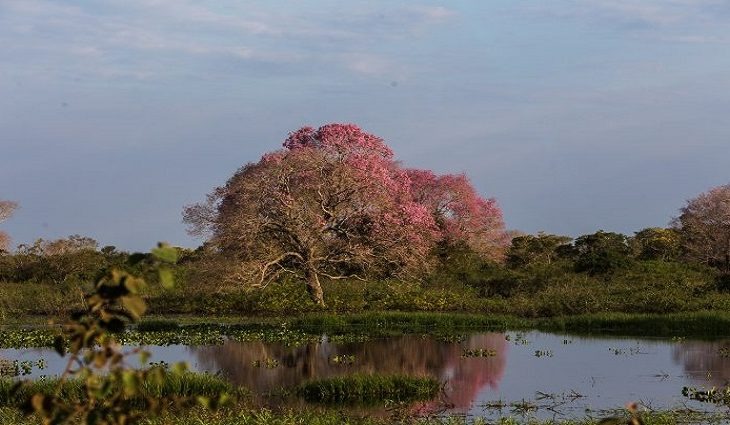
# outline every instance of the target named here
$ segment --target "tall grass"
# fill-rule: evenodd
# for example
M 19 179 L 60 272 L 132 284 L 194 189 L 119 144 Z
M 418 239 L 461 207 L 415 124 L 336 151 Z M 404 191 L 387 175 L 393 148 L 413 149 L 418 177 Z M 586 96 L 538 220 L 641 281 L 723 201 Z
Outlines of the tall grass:
M 290 327 L 310 332 L 333 334 L 340 334 L 361 331 L 367 333 L 377 333 L 381 334 L 394 333 L 434 332 L 466 330 L 484 330 L 503 331 L 507 329 L 519 327 L 529 327 L 529 320 L 509 316 L 466 313 L 395 312 L 380 312 L 357 313 L 346 315 L 334 315 L 330 313 L 323 313 L 309 314 L 295 319 L 290 322 Z
M 233 387 L 229 382 L 218 376 L 204 373 L 185 372 L 181 374 L 167 374 L 161 385 L 156 385 L 150 382 L 144 382 L 142 386 L 142 395 L 161 398 L 174 396 L 185 397 L 205 396 L 213 397 L 221 393 L 226 393 L 236 396 L 244 395 L 244 390 Z M 16 389 L 16 380 L 5 378 L 0 379 L 0 407 L 17 407 L 22 405 L 34 394 L 39 394 L 49 395 L 54 394 L 59 383 L 59 378 L 42 378 L 37 380 L 24 382 L 22 386 Z M 85 395 L 82 381 L 78 379 L 71 379 L 63 382 L 59 396 L 69 401 L 81 400 Z
M 296 388 L 296 394 L 309 402 L 330 403 L 371 403 L 389 400 L 399 402 L 404 401 L 429 400 L 435 397 L 440 389 L 439 381 L 431 377 L 418 377 L 402 375 L 376 375 L 355 374 L 346 376 L 315 380 L 303 383 Z
M 730 312 L 708 311 L 700 311 L 698 312 L 686 312 L 670 314 L 640 314 L 618 313 L 606 313 L 558 317 L 539 319 L 533 322 L 536 329 L 551 331 L 602 333 L 608 333 L 637 336 L 647 335 L 656 336 L 730 336 Z

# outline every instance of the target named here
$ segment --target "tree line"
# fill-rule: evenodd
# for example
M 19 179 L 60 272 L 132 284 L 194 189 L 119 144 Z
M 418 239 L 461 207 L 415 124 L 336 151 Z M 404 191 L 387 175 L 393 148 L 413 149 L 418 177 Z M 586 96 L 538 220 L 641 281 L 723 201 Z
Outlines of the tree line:
M 606 276 L 644 260 L 704 265 L 716 269 L 722 282 L 730 275 L 730 184 L 713 188 L 688 201 L 667 228 L 646 228 L 630 236 L 603 230 L 574 238 L 543 233 L 528 235 L 505 231 L 502 213 L 496 201 L 479 195 L 465 175 L 451 174 L 439 175 L 431 171 L 403 167 L 383 140 L 351 124 L 329 124 L 316 129 L 305 127 L 289 134 L 281 149 L 266 154 L 257 162 L 244 165 L 222 186 L 215 188 L 204 201 L 184 208 L 183 216 L 191 234 L 205 238 L 203 245 L 195 251 L 180 249 L 183 267 L 203 283 L 213 280 L 234 286 L 261 287 L 287 280 L 301 281 L 314 304 L 325 305 L 321 280 L 412 281 L 424 282 L 449 270 L 464 276 L 478 264 L 481 269 L 528 270 L 560 263 L 564 269 L 593 276 Z M 40 240 L 0 255 L 0 281 L 61 283 L 92 281 L 104 268 L 125 266 L 144 272 L 146 254 L 120 252 L 111 245 L 100 249 L 93 239 L 76 235 L 53 241 Z M 9 217 L 18 205 L 4 200 L 0 204 L 0 221 Z M 7 248 L 8 236 L 0 232 L 0 248 Z

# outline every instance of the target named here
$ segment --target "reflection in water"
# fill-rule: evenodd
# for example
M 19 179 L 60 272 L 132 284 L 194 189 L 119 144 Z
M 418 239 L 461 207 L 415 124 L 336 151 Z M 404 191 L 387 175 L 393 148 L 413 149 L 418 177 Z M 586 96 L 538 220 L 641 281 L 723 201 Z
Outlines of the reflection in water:
M 228 342 L 221 346 L 191 348 L 202 369 L 220 371 L 233 382 L 259 393 L 295 385 L 310 378 L 324 378 L 353 373 L 370 373 L 424 375 L 436 377 L 446 384 L 446 399 L 457 408 L 468 408 L 482 389 L 486 387 L 496 389 L 504 373 L 507 345 L 503 334 L 490 333 L 471 336 L 461 344 L 440 342 L 428 337 L 409 335 L 396 338 L 370 340 L 365 342 L 333 344 L 327 341 L 296 347 L 258 342 Z M 496 350 L 496 356 L 484 358 L 461 358 L 463 348 Z M 253 362 L 268 359 L 279 360 L 279 366 L 274 368 L 254 367 Z M 335 356 L 354 356 L 354 365 L 334 364 L 331 359 Z
M 398 373 L 433 376 L 444 382 L 444 392 L 434 401 L 413 407 L 414 414 L 438 411 L 445 408 L 451 413 L 495 417 L 512 412 L 489 409 L 486 405 L 494 401 L 515 402 L 526 400 L 540 403 L 544 409 L 531 412 L 536 418 L 550 420 L 557 411 L 544 408 L 551 403 L 560 403 L 560 413 L 567 417 L 584 417 L 587 409 L 615 409 L 632 400 L 642 400 L 656 409 L 689 408 L 696 410 L 711 410 L 715 407 L 684 398 L 681 393 L 682 386 L 708 387 L 724 385 L 730 378 L 730 358 L 724 358 L 720 352 L 730 354 L 730 340 L 712 342 L 689 340 L 679 343 L 663 339 L 632 339 L 609 337 L 590 338 L 532 332 L 525 334 L 524 341 L 506 342 L 502 334 L 474 334 L 460 344 L 436 341 L 432 338 L 412 335 L 371 340 L 363 343 L 324 343 L 290 348 L 281 344 L 255 342 L 243 343 L 230 342 L 222 346 L 207 347 L 163 346 L 147 347 L 155 359 L 168 362 L 187 361 L 200 371 L 220 371 L 236 383 L 257 392 L 265 392 L 295 385 L 306 379 L 341 375 L 351 373 Z M 13 361 L 30 361 L 47 360 L 47 369 L 34 369 L 28 378 L 60 374 L 67 363 L 51 349 L 24 350 L 0 349 L 0 357 Z M 496 351 L 496 356 L 484 358 L 461 358 L 464 349 Z M 331 359 L 339 355 L 348 362 L 351 355 L 355 361 L 352 365 L 335 364 Z M 550 351 L 554 356 L 537 358 L 534 354 L 538 350 Z M 266 359 L 276 360 L 278 367 L 266 369 Z M 276 399 L 262 398 L 260 402 L 275 407 Z M 286 407 L 293 408 L 300 402 L 287 400 Z M 370 407 L 363 407 L 363 415 L 374 414 Z M 566 400 L 564 395 L 579 394 L 578 398 Z M 260 368 L 253 365 L 254 361 L 263 361 Z M 389 414 L 385 409 L 375 414 Z M 544 399 L 545 393 L 553 398 Z
M 700 385 L 709 386 L 721 386 L 728 385 L 730 379 L 730 341 L 689 341 L 677 344 L 673 347 L 672 357 L 675 362 L 682 364 L 684 371 L 689 377 Z M 721 356 L 721 352 L 726 354 Z

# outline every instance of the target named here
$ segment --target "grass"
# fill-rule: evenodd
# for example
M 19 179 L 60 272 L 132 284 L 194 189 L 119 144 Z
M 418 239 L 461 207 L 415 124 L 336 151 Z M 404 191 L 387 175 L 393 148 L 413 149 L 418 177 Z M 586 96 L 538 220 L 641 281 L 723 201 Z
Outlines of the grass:
M 345 315 L 321 314 L 311 314 L 289 321 L 290 328 L 310 333 L 324 333 L 330 335 L 361 333 L 376 335 L 411 333 L 422 333 L 435 335 L 452 334 L 463 332 L 487 331 L 526 330 L 533 329 L 548 332 L 565 332 L 594 334 L 610 334 L 630 336 L 661 336 L 670 337 L 679 336 L 710 337 L 730 335 L 730 312 L 720 311 L 699 311 L 665 314 L 601 313 L 539 318 L 527 318 L 499 315 L 460 313 L 376 312 Z
M 534 324 L 536 329 L 548 331 L 558 331 L 562 332 L 614 334 L 630 336 L 640 336 L 644 335 L 657 336 L 692 336 L 697 337 L 708 336 L 730 336 L 730 313 L 715 311 L 700 311 L 669 314 L 646 314 L 608 313 L 549 318 L 536 320 Z
M 466 313 L 409 312 L 369 312 L 344 315 L 338 315 L 323 313 L 305 315 L 290 321 L 290 327 L 312 333 L 340 334 L 356 332 L 361 332 L 381 334 L 420 333 L 434 333 L 464 330 L 490 330 L 501 331 L 511 328 L 524 328 L 530 326 L 530 320 L 516 317 L 497 315 Z
M 711 337 L 730 336 L 730 312 L 718 311 L 700 311 L 668 314 L 603 313 L 528 319 L 520 317 L 469 313 L 373 312 L 338 315 L 330 313 L 313 313 L 294 318 L 245 318 L 183 317 L 176 321 L 150 321 L 151 325 L 143 326 L 119 336 L 120 342 L 129 345 L 169 345 L 176 344 L 197 346 L 222 344 L 225 340 L 278 342 L 293 345 L 315 342 L 324 334 L 341 341 L 407 334 L 427 334 L 448 339 L 456 335 L 486 331 L 503 332 L 509 330 L 534 330 L 580 334 L 605 334 L 630 336 L 681 337 Z M 46 327 L 25 328 L 17 327 L 0 330 L 0 348 L 52 347 L 57 330 Z
M 391 401 L 400 402 L 423 400 L 429 400 L 435 397 L 441 388 L 439 381 L 431 377 L 418 377 L 402 375 L 376 375 L 355 374 L 353 375 L 309 381 L 299 385 L 295 391 L 296 395 L 309 402 L 333 404 L 344 403 L 361 403 L 370 404 L 387 400 Z
M 136 329 L 141 332 L 162 331 L 174 331 L 179 329 L 179 323 L 176 321 L 168 319 L 150 319 L 146 318 L 137 324 Z
M 671 314 L 675 312 L 730 311 L 730 291 L 718 284 L 716 271 L 676 262 L 641 261 L 628 268 L 603 276 L 594 276 L 573 272 L 569 264 L 557 264 L 516 270 L 494 265 L 489 267 L 470 263 L 432 275 L 424 282 L 382 281 L 322 281 L 327 308 L 323 309 L 310 301 L 303 283 L 292 280 L 285 280 L 257 290 L 182 277 L 174 289 L 164 290 L 154 282 L 143 292 L 150 308 L 149 315 L 156 315 L 165 321 L 172 315 L 254 317 L 300 316 L 315 313 L 346 314 L 386 311 L 431 312 L 457 312 L 481 315 L 527 318 L 554 317 L 614 312 L 621 313 Z M 19 283 L 1 281 L 0 286 L 0 319 L 3 323 L 23 321 L 43 322 L 49 317 L 63 317 L 82 306 L 82 285 L 69 283 L 55 284 L 28 281 Z M 161 331 L 165 323 L 149 324 Z
M 448 416 L 441 418 L 409 418 L 404 416 L 394 417 L 374 417 L 349 413 L 331 409 L 304 409 L 275 411 L 268 409 L 254 409 L 234 407 L 211 412 L 198 409 L 187 411 L 183 414 L 175 413 L 166 414 L 160 417 L 143 420 L 141 425 L 264 425 L 387 425 L 395 424 L 412 425 L 484 425 L 488 424 L 503 425 L 527 424 L 532 425 L 599 425 L 600 418 L 582 418 L 570 420 L 550 420 L 542 421 L 509 417 L 496 419 L 474 418 L 466 419 L 460 416 Z M 677 411 L 661 411 L 642 414 L 642 419 L 646 425 L 678 425 L 701 424 L 718 424 L 727 423 L 727 414 L 711 414 L 679 410 Z M 0 408 L 0 422 L 4 425 L 40 425 L 40 421 L 32 417 L 26 418 L 16 409 Z M 629 418 L 621 412 L 617 412 L 617 416 Z
M 182 397 L 205 396 L 215 396 L 221 393 L 225 393 L 240 397 L 245 394 L 243 389 L 235 388 L 227 381 L 215 375 L 203 373 L 187 372 L 180 374 L 167 374 L 164 381 L 160 386 L 147 382 L 143 383 L 142 394 L 146 396 L 161 397 L 177 396 Z M 39 394 L 49 395 L 54 394 L 59 382 L 59 378 L 43 378 L 31 381 L 26 381 L 18 390 L 14 391 L 17 380 L 2 378 L 0 382 L 0 407 L 19 407 L 34 394 Z M 82 381 L 75 379 L 71 379 L 64 382 L 61 387 L 60 394 L 61 398 L 72 400 L 81 400 L 84 396 L 84 390 Z

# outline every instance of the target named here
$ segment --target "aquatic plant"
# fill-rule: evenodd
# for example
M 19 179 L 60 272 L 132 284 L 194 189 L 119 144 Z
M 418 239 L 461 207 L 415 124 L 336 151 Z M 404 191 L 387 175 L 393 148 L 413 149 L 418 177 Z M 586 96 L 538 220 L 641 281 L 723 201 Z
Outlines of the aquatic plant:
M 494 349 L 474 349 L 464 348 L 461 356 L 462 358 L 475 357 L 494 357 L 497 355 L 497 351 Z
M 252 362 L 252 366 L 258 368 L 264 367 L 264 368 L 268 369 L 272 369 L 277 368 L 280 364 L 280 363 L 277 359 L 269 358 L 265 358 L 267 359 L 259 360 L 255 360 Z
M 309 381 L 298 386 L 294 392 L 308 402 L 331 403 L 373 403 L 388 400 L 401 402 L 405 401 L 426 400 L 432 399 L 441 390 L 441 384 L 435 378 L 400 375 L 375 375 L 354 374 L 347 376 Z
M 534 355 L 534 356 L 539 358 L 544 357 L 553 357 L 553 352 L 550 350 L 535 350 Z
M 355 363 L 356 357 L 355 355 L 336 355 L 332 357 L 331 356 L 330 361 L 331 363 L 337 365 L 352 365 Z

